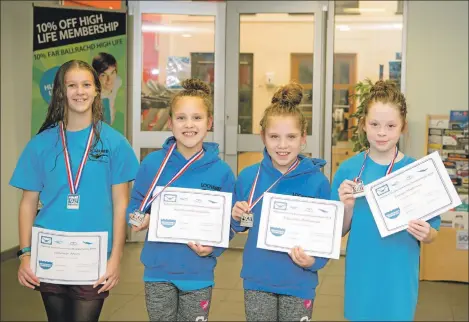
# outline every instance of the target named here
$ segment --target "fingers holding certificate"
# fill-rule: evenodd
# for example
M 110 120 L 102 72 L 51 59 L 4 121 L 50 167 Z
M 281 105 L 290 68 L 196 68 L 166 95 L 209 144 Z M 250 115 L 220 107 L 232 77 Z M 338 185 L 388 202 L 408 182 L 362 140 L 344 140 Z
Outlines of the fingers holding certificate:
M 443 213 L 461 204 L 460 199 L 437 151 L 427 156 L 408 165 L 385 177 L 365 186 L 366 197 L 381 236 L 385 237 L 408 228 L 408 223 L 412 220 L 421 220 L 426 221 Z M 411 226 L 411 231 L 418 236 L 421 231 Z
M 148 237 L 148 241 L 154 241 L 186 244 L 191 243 L 207 246 L 213 246 L 227 248 L 229 243 L 230 220 L 231 214 L 231 193 L 220 192 L 205 190 L 168 187 L 158 196 L 152 204 Z M 163 187 L 156 187 L 154 194 L 158 194 Z M 206 250 L 201 251 L 202 256 L 208 255 Z
M 284 252 L 290 252 L 292 248 L 301 247 L 306 255 L 337 259 L 340 257 L 340 248 L 344 209 L 342 202 L 285 195 L 265 193 L 260 221 L 257 247 L 260 248 Z

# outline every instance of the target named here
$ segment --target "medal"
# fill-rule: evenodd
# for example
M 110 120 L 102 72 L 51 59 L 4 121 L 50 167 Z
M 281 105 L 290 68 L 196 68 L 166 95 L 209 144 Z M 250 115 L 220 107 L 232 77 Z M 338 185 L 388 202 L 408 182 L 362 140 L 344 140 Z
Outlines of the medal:
M 72 172 L 71 160 L 66 141 L 66 137 L 63 122 L 60 122 L 60 131 L 61 139 L 64 151 L 64 156 L 66 168 L 67 175 L 67 179 L 69 187 L 70 192 L 67 197 L 67 209 L 74 210 L 78 210 L 80 202 L 80 197 L 78 193 L 78 189 L 84 167 L 88 158 L 89 151 L 90 151 L 94 135 L 93 127 L 91 127 L 86 146 L 84 153 L 74 180 Z
M 132 213 L 130 213 L 129 218 L 129 222 L 131 225 L 138 226 L 142 224 L 144 220 L 145 215 L 146 214 L 138 210 L 136 210 Z
M 300 161 L 298 157 L 292 164 L 286 172 L 279 178 L 263 193 L 253 202 L 254 193 L 256 188 L 260 172 L 261 166 L 260 164 L 257 173 L 249 195 L 248 202 L 249 210 L 241 216 L 240 226 L 244 227 L 249 228 L 253 227 L 254 216 L 253 215 L 252 210 L 258 202 L 262 199 L 265 192 L 269 192 L 280 180 L 295 169 L 299 165 Z
M 248 213 L 244 213 L 241 218 L 240 224 L 243 228 L 244 227 L 250 228 L 253 227 L 253 213 L 251 212 L 246 212 Z
M 369 150 L 366 150 L 364 154 L 364 160 L 358 176 L 353 180 L 356 184 L 353 188 L 353 198 L 357 198 L 365 196 L 364 188 L 364 184 L 361 178 L 362 175 L 365 168 L 367 157 Z M 388 175 L 392 170 L 396 159 L 398 155 L 398 149 L 396 145 L 396 150 L 395 155 L 390 164 L 389 164 L 385 175 Z
M 165 189 L 182 175 L 189 167 L 192 164 L 200 158 L 203 154 L 203 149 L 202 149 L 190 158 L 187 162 L 174 176 L 159 192 L 151 197 L 156 187 L 160 177 L 169 159 L 176 147 L 176 141 L 170 148 L 166 154 L 147 192 L 138 209 L 136 209 L 133 213 L 129 214 L 129 223 L 135 226 L 140 226 L 143 222 L 146 212 L 152 203 Z

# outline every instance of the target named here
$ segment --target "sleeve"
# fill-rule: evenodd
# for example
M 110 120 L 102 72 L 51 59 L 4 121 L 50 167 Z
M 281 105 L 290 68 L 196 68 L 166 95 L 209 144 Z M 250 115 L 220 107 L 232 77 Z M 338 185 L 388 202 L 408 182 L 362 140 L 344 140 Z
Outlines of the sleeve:
M 223 183 L 221 191 L 224 192 L 233 193 L 235 181 L 235 178 L 233 173 L 230 168 L 230 170 L 227 175 L 223 181 Z M 214 247 L 214 249 L 211 255 L 213 257 L 218 257 L 227 249 L 219 247 Z M 231 228 L 229 234 L 229 240 L 233 239 L 235 235 Z M 229 213 L 230 217 L 231 219 L 231 213 L 230 215 Z
M 134 180 L 139 167 L 139 164 L 135 154 L 127 139 L 123 138 L 122 139 L 113 154 L 111 161 L 111 184 L 118 184 Z
M 319 257 L 315 257 L 315 262 L 311 267 L 307 268 L 309 270 L 313 272 L 317 272 L 320 269 L 324 267 L 327 263 L 329 259 L 327 258 Z
M 38 154 L 36 150 L 36 140 L 33 138 L 26 146 L 21 155 L 18 161 L 9 183 L 12 186 L 20 189 L 40 192 L 43 188 L 44 184 L 44 179 L 42 159 Z
M 130 221 L 129 220 L 129 214 L 133 212 L 134 210 L 139 208 L 141 203 L 144 198 L 147 191 L 150 186 L 153 178 L 147 173 L 145 159 L 140 166 L 132 189 L 131 196 L 126 213 L 126 222 Z
M 241 177 L 241 173 L 240 175 L 236 181 L 234 188 L 233 198 L 232 203 L 232 208 L 233 208 L 236 202 L 245 200 L 246 199 L 243 193 L 243 190 L 240 177 Z M 239 222 L 235 220 L 231 217 L 231 228 L 234 233 L 243 232 L 247 230 L 247 228 L 246 227 L 242 227 Z
M 441 217 L 439 216 L 435 216 L 437 217 L 434 217 L 429 220 L 428 221 L 431 227 L 438 231 L 439 231 L 441 222 Z
M 335 174 L 332 182 L 330 200 L 340 201 L 339 197 L 338 190 L 341 183 L 345 180 L 346 176 L 345 171 L 342 166 L 339 166 L 339 167 Z

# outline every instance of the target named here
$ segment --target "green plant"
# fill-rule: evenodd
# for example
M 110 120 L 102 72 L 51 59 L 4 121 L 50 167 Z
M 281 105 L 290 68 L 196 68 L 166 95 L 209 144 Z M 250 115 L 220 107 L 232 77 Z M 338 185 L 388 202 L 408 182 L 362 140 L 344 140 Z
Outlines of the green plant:
M 358 99 L 358 105 L 355 113 L 351 114 L 349 120 L 357 119 L 357 124 L 359 124 L 361 118 L 365 117 L 365 104 L 370 93 L 370 89 L 375 84 L 369 79 L 367 78 L 363 81 L 358 82 L 355 86 L 355 93 L 349 96 L 352 99 Z M 351 140 L 353 144 L 353 152 L 360 152 L 369 148 L 369 143 L 366 137 L 366 135 L 362 130 L 360 133 L 358 125 L 350 126 L 350 130 L 352 131 L 352 136 Z

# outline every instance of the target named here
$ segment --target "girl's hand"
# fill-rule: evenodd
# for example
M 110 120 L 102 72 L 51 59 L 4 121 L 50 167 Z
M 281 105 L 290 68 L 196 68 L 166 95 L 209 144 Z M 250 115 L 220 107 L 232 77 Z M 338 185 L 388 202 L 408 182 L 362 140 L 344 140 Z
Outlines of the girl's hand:
M 410 220 L 408 224 L 408 226 L 407 231 L 414 237 L 418 240 L 422 242 L 427 242 L 431 236 L 431 227 L 429 223 L 425 221 L 421 220 Z
M 353 195 L 353 188 L 356 184 L 356 183 L 350 180 L 344 180 L 341 185 L 340 185 L 338 190 L 339 196 L 340 201 L 343 202 L 345 207 L 349 209 L 353 209 L 355 203 L 355 199 Z
M 108 291 L 118 284 L 119 280 L 120 272 L 120 264 L 118 260 L 114 260 L 110 258 L 107 263 L 107 267 L 106 272 L 93 286 L 94 289 L 104 282 L 104 285 L 98 290 L 98 294 L 103 292 Z
M 232 211 L 232 218 L 237 221 L 240 222 L 241 218 L 243 214 L 248 212 L 249 210 L 249 206 L 247 202 L 243 201 L 239 201 L 235 203 L 235 204 Z
M 302 248 L 297 246 L 297 247 L 292 248 L 292 249 L 289 253 L 289 255 L 295 264 L 296 264 L 301 267 L 306 268 L 311 267 L 315 262 L 315 258 L 310 256 L 306 254 Z
M 145 214 L 144 220 L 140 226 L 136 226 L 132 225 L 132 229 L 134 232 L 138 232 L 147 229 L 149 226 L 150 216 L 149 214 Z
M 211 246 L 203 246 L 196 243 L 190 242 L 189 241 L 188 246 L 201 257 L 205 257 L 209 255 L 213 252 L 213 247 Z
M 35 286 L 40 286 L 40 282 L 33 272 L 30 267 L 30 257 L 31 256 L 27 255 L 21 258 L 21 263 L 18 270 L 18 280 L 20 284 L 26 287 L 33 289 L 35 289 Z

